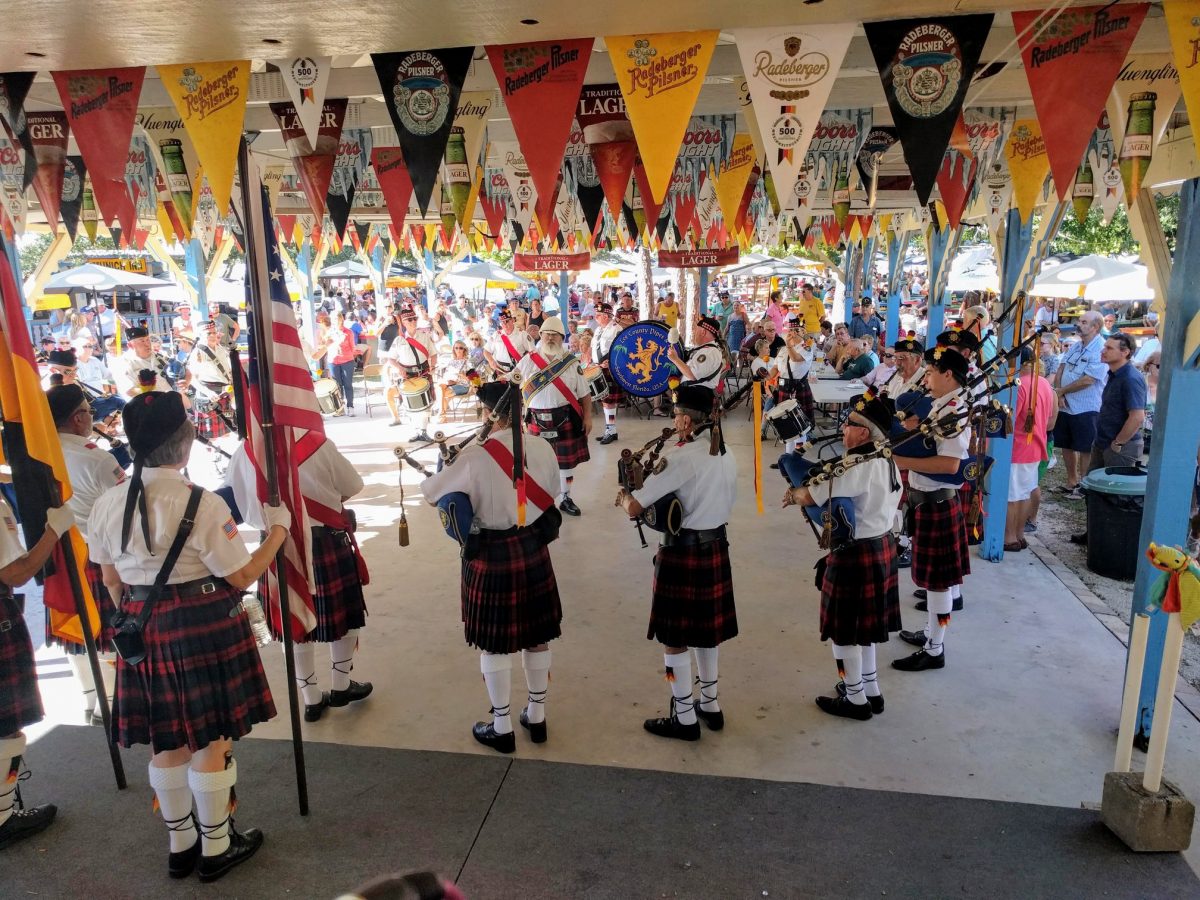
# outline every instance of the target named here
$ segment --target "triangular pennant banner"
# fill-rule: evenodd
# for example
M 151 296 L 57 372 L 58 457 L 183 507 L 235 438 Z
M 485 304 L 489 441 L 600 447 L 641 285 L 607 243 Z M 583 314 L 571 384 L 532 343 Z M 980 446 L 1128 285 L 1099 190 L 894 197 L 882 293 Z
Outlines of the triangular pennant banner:
M 372 131 L 368 129 L 344 129 L 340 138 L 332 176 L 326 200 L 331 220 L 340 239 L 343 239 L 354 197 L 370 159 L 372 144 Z
M 375 54 L 371 56 L 381 87 L 385 103 L 398 136 L 419 208 L 423 216 L 427 215 L 434 186 L 454 121 L 462 87 L 474 53 L 473 46 L 419 51 Z
M 637 140 L 646 175 L 648 197 L 660 204 L 665 201 L 681 143 L 709 66 L 718 35 L 718 31 L 702 31 L 612 36 L 604 38 Z
M 82 156 L 72 155 L 65 159 L 59 209 L 61 218 L 73 243 L 76 239 L 83 199 L 83 190 L 86 179 L 86 169 Z
M 1181 91 L 1180 75 L 1169 53 L 1131 54 L 1125 61 L 1112 88 L 1108 102 L 1109 122 L 1123 137 L 1118 158 L 1124 181 L 1123 185 L 1127 203 L 1135 202 L 1151 163 L 1154 151 L 1165 133 L 1179 99 Z
M 1023 222 L 1028 221 L 1040 197 L 1050 165 L 1039 119 L 1016 120 L 1006 148 L 1008 168 L 1011 177 L 1013 198 Z
M 316 145 L 310 143 L 293 103 L 271 103 L 270 107 L 280 126 L 283 137 L 311 211 L 319 223 L 324 216 L 326 200 L 338 152 L 347 103 L 347 99 L 329 99 L 324 104 Z
M 1200 0 L 1164 0 L 1163 7 L 1176 67 L 1179 71 L 1182 91 L 1189 122 L 1200 122 L 1200 51 Z M 1196 150 L 1200 156 L 1200 144 L 1196 144 Z
M 192 210 L 194 205 L 193 177 L 199 171 L 200 165 L 190 138 L 177 111 L 172 107 L 143 107 L 138 109 L 137 124 L 146 133 L 159 170 L 162 174 L 178 218 L 178 225 L 182 227 L 181 240 L 191 240 Z
M 385 201 L 393 228 L 399 233 L 403 233 L 404 221 L 412 195 L 413 188 L 404 159 L 403 152 L 400 147 L 374 147 L 371 152 L 371 163 Z
M 732 229 L 736 220 L 751 174 L 755 167 L 755 155 L 752 137 L 747 133 L 737 133 L 734 139 L 733 148 L 728 160 L 721 164 L 715 188 L 717 201 L 728 227 Z
M 144 67 L 68 71 L 51 73 L 77 144 L 86 162 L 96 202 L 108 226 L 122 211 L 129 217 L 132 203 L 125 177 L 129 150 L 132 139 L 138 103 L 145 72 Z
M 329 76 L 333 66 L 333 57 L 320 57 L 299 57 L 269 61 L 271 65 L 277 68 L 298 117 L 301 127 L 311 146 L 317 146 Z
M 1073 7 L 1058 11 L 1059 15 L 1042 10 L 1012 13 L 1027 77 L 1060 201 L 1067 198 L 1107 97 L 1150 4 L 1108 4 L 1103 6 Z
M 937 183 L 942 200 L 946 208 L 950 226 L 956 228 L 960 227 L 963 212 L 971 193 L 977 170 L 978 162 L 970 146 L 961 117 L 952 136 L 937 177 Z
M 982 14 L 865 23 L 864 27 L 883 85 L 885 94 L 920 204 L 927 203 L 994 17 L 990 14 Z
M 24 104 L 36 73 L 32 72 L 14 72 L 0 75 L 0 124 L 14 142 L 25 150 L 27 155 L 23 178 L 24 187 L 28 187 L 33 180 L 36 162 L 33 153 L 33 146 L 24 111 Z
M 17 143 L 0 133 L 0 209 L 5 215 L 0 217 L 0 226 L 11 227 L 18 234 L 25 232 L 28 207 L 24 177 L 26 169 L 25 161 L 28 156 Z M 9 225 L 5 226 L 5 216 Z
M 27 124 L 37 163 L 37 169 L 33 186 L 38 199 L 53 234 L 57 234 L 63 188 L 69 131 L 69 127 L 65 113 L 58 111 L 28 113 Z
M 460 228 L 465 228 L 469 221 L 468 206 L 472 189 L 480 163 L 480 155 L 493 95 L 490 91 L 461 92 L 461 94 L 445 152 L 445 166 L 443 181 L 447 186 L 456 220 Z
M 883 155 L 898 142 L 898 134 L 895 128 L 888 126 L 875 126 L 869 130 L 856 159 L 856 165 L 867 195 L 867 206 L 873 209 L 876 203 L 879 171 Z

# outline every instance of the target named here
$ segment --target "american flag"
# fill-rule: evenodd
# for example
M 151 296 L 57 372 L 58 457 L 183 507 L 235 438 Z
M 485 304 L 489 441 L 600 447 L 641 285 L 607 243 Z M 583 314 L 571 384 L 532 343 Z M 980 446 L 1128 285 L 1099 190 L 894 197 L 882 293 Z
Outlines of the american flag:
M 292 512 L 291 532 L 284 546 L 285 577 L 293 638 L 301 638 L 316 626 L 310 523 L 300 489 L 299 466 L 327 439 L 284 277 L 284 268 L 270 213 L 268 193 L 253 172 L 253 186 L 261 192 L 261 205 L 247 212 L 246 240 L 266 250 L 260 272 L 247 265 L 247 306 L 252 335 L 254 331 L 253 317 L 261 315 L 268 340 L 267 359 L 258 359 L 254 340 L 250 342 L 248 386 L 247 447 L 255 471 L 258 497 L 264 504 L 269 496 L 266 474 L 265 446 L 261 424 L 263 407 L 258 378 L 260 365 L 267 365 L 274 422 L 275 462 L 281 503 Z M 274 563 L 269 584 L 268 608 L 273 624 L 281 630 L 281 606 Z M 257 280 L 260 305 L 252 303 L 251 278 Z

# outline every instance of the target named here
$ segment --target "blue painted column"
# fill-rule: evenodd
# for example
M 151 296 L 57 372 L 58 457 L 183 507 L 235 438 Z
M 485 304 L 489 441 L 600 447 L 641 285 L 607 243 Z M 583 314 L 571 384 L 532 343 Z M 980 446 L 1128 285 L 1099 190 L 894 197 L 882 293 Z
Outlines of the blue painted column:
M 376 294 L 377 298 L 377 303 L 382 303 L 384 297 L 386 293 L 387 273 L 385 267 L 385 259 L 383 249 L 381 243 L 373 249 L 371 256 L 371 261 L 374 273 L 378 273 Z
M 911 232 L 906 231 L 901 236 L 889 231 L 888 248 L 889 267 L 888 292 L 889 297 L 885 336 L 886 346 L 893 347 L 899 336 L 901 301 L 900 286 L 903 276 L 903 263 Z
M 434 255 L 431 248 L 427 245 L 422 256 L 422 260 L 425 276 L 425 296 L 426 312 L 429 313 L 435 308 L 433 280 L 436 273 Z
M 569 286 L 570 276 L 568 271 L 561 271 L 559 277 L 558 295 L 559 309 L 559 314 L 565 324 L 566 321 L 569 316 Z
M 193 238 L 185 244 L 185 271 L 190 285 L 196 293 L 198 320 L 205 320 L 209 319 L 209 314 L 206 289 L 207 266 L 201 244 L 198 239 Z
M 22 282 L 20 261 L 15 240 L 4 240 L 3 245 L 13 274 L 25 321 L 25 327 L 33 339 L 32 326 L 33 311 L 24 294 L 24 287 Z
M 874 265 L 874 258 L 878 242 L 875 236 L 864 239 L 863 252 L 859 267 L 860 278 L 857 285 L 860 297 L 864 293 L 872 293 L 872 277 Z
M 315 340 L 315 289 L 316 281 L 313 267 L 312 244 L 306 236 L 299 249 L 297 256 L 297 267 L 302 278 L 301 285 L 301 302 L 303 325 L 307 339 L 311 342 Z
M 844 304 L 844 322 L 849 323 L 853 317 L 853 305 L 858 298 L 855 292 L 854 276 L 859 248 L 854 244 L 846 243 L 843 266 Z
M 956 253 L 962 228 L 940 227 L 934 222 L 927 231 L 927 257 L 929 265 L 928 323 L 927 338 L 928 342 L 933 342 L 938 334 L 944 330 L 945 306 L 949 276 L 952 261 Z
M 1200 393 L 1200 372 L 1196 359 L 1184 360 L 1187 327 L 1200 315 L 1200 294 L 1194 287 L 1200 278 L 1200 179 L 1185 181 L 1180 190 L 1179 229 L 1168 291 L 1162 339 L 1160 379 L 1155 410 L 1154 437 L 1151 446 L 1148 482 L 1139 545 L 1143 550 L 1152 541 L 1160 544 L 1183 545 L 1186 541 L 1200 427 L 1196 398 Z M 1167 623 L 1167 615 L 1152 615 L 1139 704 L 1138 739 L 1148 738 L 1151 727 Z M 1150 585 L 1160 574 L 1142 554 L 1139 560 L 1133 592 L 1132 613 L 1144 613 Z
M 699 307 L 701 315 L 708 315 L 708 307 L 709 267 L 702 265 L 699 269 Z

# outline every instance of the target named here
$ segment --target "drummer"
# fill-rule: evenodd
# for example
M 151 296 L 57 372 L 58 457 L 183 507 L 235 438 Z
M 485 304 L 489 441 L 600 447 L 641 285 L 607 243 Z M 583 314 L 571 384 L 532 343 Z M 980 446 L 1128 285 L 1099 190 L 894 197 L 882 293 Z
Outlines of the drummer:
M 552 443 L 558 461 L 561 493 L 559 507 L 562 512 L 577 517 L 581 515 L 581 510 L 570 496 L 574 467 L 591 459 L 586 441 L 592 427 L 591 395 L 577 359 L 565 350 L 565 331 L 560 317 L 554 316 L 545 320 L 541 329 L 542 338 L 538 349 L 523 357 L 517 368 L 522 380 L 522 390 L 528 411 L 529 433 L 542 435 Z
M 509 309 L 505 307 L 499 311 L 499 321 L 500 327 L 484 351 L 484 356 L 492 370 L 499 375 L 513 370 L 519 361 L 535 347 L 534 341 L 530 338 L 527 332 L 516 329 L 515 320 Z
M 812 340 L 805 334 L 801 320 L 797 318 L 790 320 L 784 347 L 777 356 L 776 365 L 780 375 L 780 382 L 775 397 L 777 403 L 785 399 L 795 399 L 801 410 L 810 422 L 815 418 L 815 404 L 808 378 L 811 368 L 813 355 Z
M 430 329 L 419 327 L 416 311 L 410 306 L 401 310 L 400 317 L 402 330 L 381 358 L 391 374 L 394 384 L 387 389 L 386 400 L 393 417 L 392 426 L 400 426 L 400 396 L 403 383 L 415 379 L 424 379 L 428 388 L 432 389 L 432 361 L 436 359 L 436 342 Z M 432 399 L 431 395 L 424 409 L 410 409 L 410 417 L 419 430 L 413 436 L 412 441 L 427 441 L 432 440 L 426 431 Z
M 596 439 L 599 443 L 607 445 L 617 440 L 616 420 L 617 408 L 626 395 L 611 373 L 609 359 L 613 342 L 623 327 L 614 321 L 612 306 L 606 303 L 597 303 L 595 312 L 597 325 L 592 344 L 593 357 L 606 373 L 609 391 L 602 399 L 602 404 L 605 423 L 603 435 Z
M 229 351 L 221 345 L 221 332 L 213 322 L 208 321 L 199 325 L 204 341 L 196 347 L 187 366 L 196 392 L 197 407 L 207 410 L 207 419 L 202 429 L 207 437 L 220 437 L 232 430 L 230 421 L 225 420 L 217 411 L 229 413 L 233 388 L 233 372 Z
M 700 316 L 692 325 L 692 348 L 686 352 L 685 357 L 680 355 L 674 345 L 668 348 L 667 357 L 680 371 L 683 384 L 699 385 L 720 393 L 723 377 L 727 369 L 725 357 L 719 342 L 721 332 L 719 320 L 710 316 Z

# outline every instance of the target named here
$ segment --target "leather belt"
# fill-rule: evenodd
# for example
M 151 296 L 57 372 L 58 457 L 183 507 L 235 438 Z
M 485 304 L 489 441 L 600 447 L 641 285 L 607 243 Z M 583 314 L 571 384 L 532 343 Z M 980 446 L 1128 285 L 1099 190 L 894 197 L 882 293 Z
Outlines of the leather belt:
M 231 588 L 223 579 L 207 578 L 176 584 L 169 584 L 164 587 L 164 594 L 169 591 L 182 600 L 211 595 Z M 133 600 L 138 601 L 144 601 L 150 595 L 153 585 L 135 585 L 130 587 L 130 593 Z
M 692 529 L 683 529 L 676 535 L 664 533 L 662 545 L 666 547 L 675 546 L 698 546 L 726 538 L 726 525 L 715 528 L 698 530 Z
M 909 504 L 915 507 L 930 503 L 938 503 L 950 500 L 959 492 L 954 488 L 943 488 L 932 491 L 924 491 L 914 488 L 910 485 L 908 489 Z

